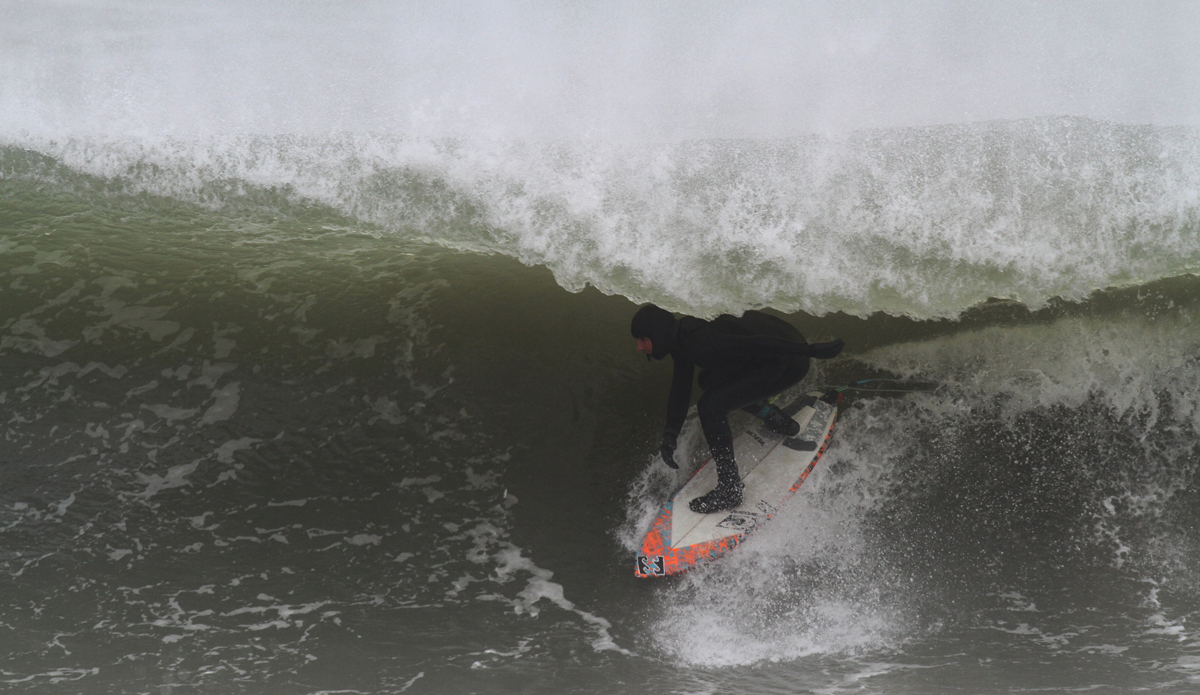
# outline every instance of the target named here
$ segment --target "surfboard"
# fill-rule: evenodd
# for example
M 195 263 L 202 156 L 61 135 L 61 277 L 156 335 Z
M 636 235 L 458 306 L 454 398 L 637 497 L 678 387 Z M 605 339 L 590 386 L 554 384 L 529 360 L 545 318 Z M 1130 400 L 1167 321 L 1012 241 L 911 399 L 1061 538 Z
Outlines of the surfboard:
M 679 574 L 727 553 L 778 513 L 779 508 L 795 495 L 824 453 L 831 439 L 841 394 L 836 391 L 807 393 L 782 410 L 800 424 L 800 434 L 786 439 L 760 425 L 741 433 L 734 441 L 734 453 L 744 488 L 742 504 L 735 509 L 704 515 L 691 512 L 689 501 L 708 492 L 717 484 L 716 464 L 710 459 L 661 509 L 642 543 L 636 559 L 635 576 L 652 577 Z

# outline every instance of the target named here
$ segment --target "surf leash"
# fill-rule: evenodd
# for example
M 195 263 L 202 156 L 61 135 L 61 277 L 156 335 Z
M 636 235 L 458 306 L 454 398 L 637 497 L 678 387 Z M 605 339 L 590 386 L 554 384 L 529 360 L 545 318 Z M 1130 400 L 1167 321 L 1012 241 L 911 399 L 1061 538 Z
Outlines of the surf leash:
M 866 379 L 841 386 L 826 386 L 825 388 L 834 390 L 840 393 L 850 390 L 869 392 L 886 393 L 906 393 L 929 392 L 936 389 L 936 384 L 929 388 L 915 388 L 901 389 L 873 388 L 863 387 L 862 384 L 875 383 L 891 383 L 904 384 L 911 383 L 904 380 L 898 379 Z M 919 385 L 930 386 L 929 384 L 917 384 Z

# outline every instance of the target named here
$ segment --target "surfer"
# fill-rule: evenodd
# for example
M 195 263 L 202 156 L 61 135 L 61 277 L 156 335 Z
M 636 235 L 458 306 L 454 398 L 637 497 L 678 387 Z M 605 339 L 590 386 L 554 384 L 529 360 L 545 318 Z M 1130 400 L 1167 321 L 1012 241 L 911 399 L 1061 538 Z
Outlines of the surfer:
M 809 345 L 797 329 L 783 320 L 758 311 L 748 311 L 741 317 L 722 315 L 710 321 L 688 316 L 677 318 L 669 312 L 652 304 L 641 307 L 631 320 L 631 330 L 639 351 L 659 361 L 670 354 L 674 368 L 660 453 L 666 465 L 677 470 L 674 453 L 690 401 L 694 369 L 700 367 L 698 382 L 704 392 L 697 404 L 700 423 L 718 470 L 718 483 L 712 491 L 691 501 L 689 506 L 695 513 L 708 514 L 740 506 L 743 489 L 733 451 L 733 438 L 726 416 L 737 407 L 761 419 L 768 428 L 783 436 L 797 435 L 800 425 L 767 399 L 798 383 L 808 372 L 810 356 L 825 360 L 836 356 L 844 346 L 843 340 Z

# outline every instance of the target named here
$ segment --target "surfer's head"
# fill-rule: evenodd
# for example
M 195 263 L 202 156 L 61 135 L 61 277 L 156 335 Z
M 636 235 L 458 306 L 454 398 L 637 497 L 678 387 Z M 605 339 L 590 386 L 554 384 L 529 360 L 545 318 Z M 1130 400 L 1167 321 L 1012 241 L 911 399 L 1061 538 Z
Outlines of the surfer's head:
M 631 322 L 631 333 L 638 342 L 638 350 L 657 359 L 662 359 L 671 351 L 673 334 L 676 321 L 675 317 L 669 312 L 652 304 L 648 304 L 640 308 L 635 314 Z

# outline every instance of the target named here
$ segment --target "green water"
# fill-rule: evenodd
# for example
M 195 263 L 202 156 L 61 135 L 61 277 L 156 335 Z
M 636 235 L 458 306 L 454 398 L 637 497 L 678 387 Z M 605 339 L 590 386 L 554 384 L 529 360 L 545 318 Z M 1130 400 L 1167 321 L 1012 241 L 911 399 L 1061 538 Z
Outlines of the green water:
M 1198 607 L 1195 556 L 1196 278 L 1181 276 L 1030 309 L 1009 300 L 980 304 L 955 319 L 786 314 L 808 337 L 843 336 L 847 354 L 813 372 L 805 386 L 888 378 L 848 393 L 833 446 L 810 482 L 780 518 L 723 562 L 674 582 L 634 580 L 631 549 L 655 508 L 685 479 L 654 459 L 670 370 L 637 356 L 626 330 L 635 305 L 621 296 L 563 290 L 549 271 L 502 256 L 456 251 L 346 217 L 329 207 L 261 189 L 213 207 L 112 188 L 86 176 L 67 183 L 24 175 L 4 179 L 0 242 L 0 401 L 6 410 L 0 507 L 6 594 L 3 682 L 16 691 L 81 692 L 611 692 L 637 687 L 673 692 L 793 692 L 1066 689 L 1187 691 L 1198 659 L 1189 623 Z M 688 423 L 680 449 L 696 466 L 705 456 L 698 426 Z

